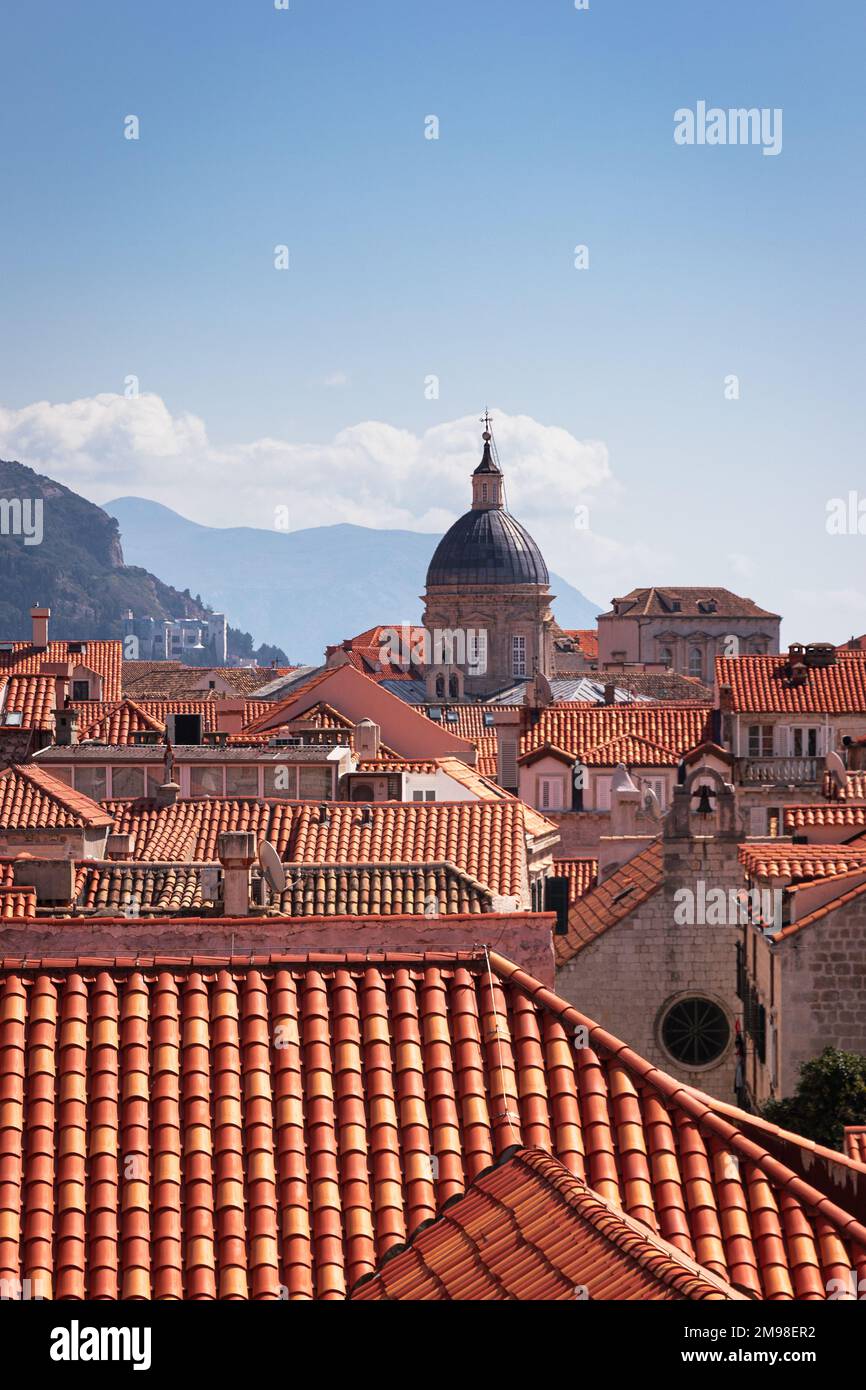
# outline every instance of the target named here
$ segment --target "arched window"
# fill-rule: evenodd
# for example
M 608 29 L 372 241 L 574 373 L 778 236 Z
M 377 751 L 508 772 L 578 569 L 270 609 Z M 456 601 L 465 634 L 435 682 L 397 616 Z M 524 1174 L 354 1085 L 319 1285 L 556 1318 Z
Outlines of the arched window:
M 445 680 L 444 675 L 441 674 L 436 677 L 436 686 L 435 684 L 437 698 L 444 699 L 445 693 Z
M 699 679 L 703 679 L 703 654 L 701 648 L 696 646 L 689 647 L 688 672 L 691 677 L 695 677 Z
M 487 482 L 482 484 L 481 493 L 482 501 L 488 501 L 488 486 Z
M 459 699 L 459 683 L 457 675 L 453 672 L 449 678 L 449 698 L 454 699 Z

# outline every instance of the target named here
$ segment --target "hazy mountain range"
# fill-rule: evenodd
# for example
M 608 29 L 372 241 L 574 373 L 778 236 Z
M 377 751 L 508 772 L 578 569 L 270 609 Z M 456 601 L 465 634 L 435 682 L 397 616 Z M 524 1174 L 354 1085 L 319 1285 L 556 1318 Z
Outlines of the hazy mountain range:
M 391 624 L 420 620 L 426 571 L 439 537 L 402 530 L 380 530 L 345 524 L 284 532 L 244 527 L 216 529 L 193 522 L 156 502 L 125 496 L 104 504 L 104 510 L 118 520 L 126 560 L 160 574 L 164 581 L 197 594 L 216 611 L 225 612 L 232 625 L 255 633 L 257 640 L 278 644 L 293 662 L 319 663 L 326 645 L 354 635 L 378 623 Z M 555 617 L 563 628 L 593 627 L 601 608 L 558 576 L 551 574 Z

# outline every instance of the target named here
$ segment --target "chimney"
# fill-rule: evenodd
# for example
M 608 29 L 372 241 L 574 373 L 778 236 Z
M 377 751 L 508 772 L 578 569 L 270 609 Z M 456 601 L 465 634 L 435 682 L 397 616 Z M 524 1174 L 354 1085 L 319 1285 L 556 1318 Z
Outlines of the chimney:
M 223 735 L 239 734 L 242 730 L 246 721 L 246 713 L 247 703 L 244 699 L 228 698 L 223 698 L 215 702 L 216 710 L 217 731 Z
M 69 907 L 75 898 L 75 862 L 68 859 L 39 859 L 24 855 L 14 862 L 13 873 L 15 886 L 34 887 L 38 906 Z
M 256 858 L 256 841 L 253 832 L 222 832 L 218 838 L 218 856 L 223 868 L 223 911 L 226 916 L 247 916 L 250 909 L 250 869 Z
M 615 704 L 615 697 L 616 687 L 614 683 L 610 682 L 606 682 L 604 685 L 604 703 L 606 706 Z
M 374 759 L 379 758 L 381 734 L 380 726 L 370 719 L 363 719 L 356 726 L 354 732 L 354 746 L 357 757 L 365 759 Z
M 162 808 L 166 808 L 176 804 L 179 796 L 180 790 L 179 784 L 173 781 L 169 781 L 157 787 L 155 799 L 157 807 Z
M 48 646 L 48 624 L 50 617 L 50 608 L 38 607 L 32 607 L 30 614 L 32 622 L 32 647 L 45 650 Z
M 114 862 L 124 861 L 131 858 L 134 850 L 134 835 L 113 833 L 108 835 L 106 843 L 106 852 L 108 859 Z
M 79 740 L 78 733 L 78 713 L 73 707 L 54 709 L 55 735 L 55 745 L 63 747 L 69 747 L 77 745 Z

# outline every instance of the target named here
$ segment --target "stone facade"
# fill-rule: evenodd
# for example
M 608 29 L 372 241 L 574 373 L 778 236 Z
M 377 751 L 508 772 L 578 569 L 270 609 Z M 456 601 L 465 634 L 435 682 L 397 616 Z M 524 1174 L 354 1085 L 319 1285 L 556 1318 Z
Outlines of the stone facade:
M 860 894 L 790 936 L 776 942 L 750 924 L 745 930 L 745 972 L 747 984 L 755 989 L 757 1003 L 767 1011 L 763 1060 L 754 1037 L 746 1037 L 745 1082 L 753 1103 L 790 1096 L 796 1090 L 800 1067 L 829 1046 L 866 1055 L 866 895 Z
M 523 676 L 529 678 L 539 670 L 544 676 L 552 673 L 554 664 L 553 640 L 554 620 L 550 605 L 553 597 L 546 588 L 534 585 L 446 586 L 429 585 L 425 597 L 424 626 L 429 634 L 432 650 L 436 651 L 437 635 L 446 654 L 452 641 L 455 661 L 434 661 L 429 673 L 433 680 L 428 689 L 428 697 L 442 699 L 485 696 L 502 689 Z M 474 674 L 469 652 L 474 634 L 486 634 L 484 670 Z M 522 670 L 515 665 L 513 638 L 523 638 Z M 459 680 L 458 688 L 452 696 L 451 675 Z M 443 680 L 442 690 L 437 690 L 435 680 L 440 674 Z
M 673 810 L 665 820 L 663 839 L 664 870 L 661 888 L 630 914 L 608 928 L 557 971 L 557 992 L 670 1075 L 727 1101 L 734 1099 L 735 1067 L 734 1026 L 741 1009 L 736 994 L 736 948 L 742 929 L 735 924 L 677 923 L 682 914 L 682 890 L 692 891 L 696 905 L 709 889 L 737 890 L 743 887 L 743 872 L 738 860 L 738 825 L 731 788 L 723 787 L 720 777 L 702 766 L 675 793 Z M 708 1066 L 688 1067 L 677 1062 L 662 1044 L 662 1021 L 673 1004 L 695 996 L 718 1005 L 727 1019 L 729 1036 L 723 1052 Z M 712 818 L 696 815 L 695 782 L 714 784 L 716 808 Z

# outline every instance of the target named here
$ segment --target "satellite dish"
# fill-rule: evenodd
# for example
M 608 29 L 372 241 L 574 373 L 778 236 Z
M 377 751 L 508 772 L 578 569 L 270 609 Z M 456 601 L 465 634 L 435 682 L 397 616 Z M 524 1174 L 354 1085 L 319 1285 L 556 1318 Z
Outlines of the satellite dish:
M 268 840 L 261 840 L 258 846 L 258 861 L 264 876 L 272 892 L 279 895 L 286 889 L 286 870 L 275 847 Z
M 825 768 L 830 774 L 839 789 L 844 789 L 847 784 L 847 770 L 844 762 L 837 752 L 831 750 L 826 755 L 825 764 Z
M 657 820 L 662 820 L 662 808 L 658 797 L 652 787 L 645 787 L 643 794 L 642 807 L 644 811 L 650 814 Z

